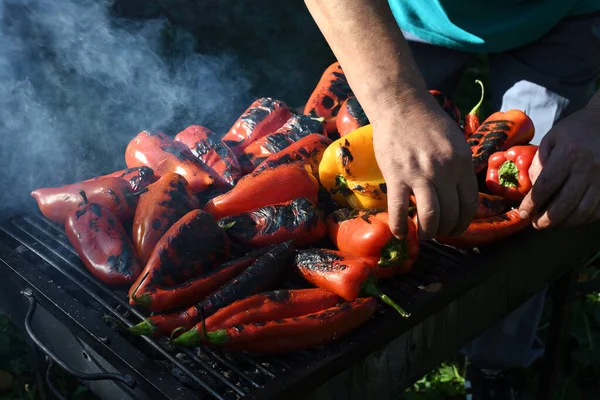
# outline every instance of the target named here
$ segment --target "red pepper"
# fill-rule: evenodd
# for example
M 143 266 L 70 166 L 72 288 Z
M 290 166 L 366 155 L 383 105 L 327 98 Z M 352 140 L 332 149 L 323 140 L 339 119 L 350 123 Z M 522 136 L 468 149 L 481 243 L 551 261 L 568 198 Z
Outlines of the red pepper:
M 316 286 L 333 292 L 347 301 L 351 301 L 360 296 L 374 296 L 395 309 L 403 317 L 410 316 L 391 299 L 377 288 L 375 284 L 376 278 L 373 274 L 377 264 L 373 259 L 355 256 L 350 253 L 326 249 L 298 250 L 294 262 L 295 270 L 306 280 Z
M 82 190 L 83 206 L 69 214 L 65 222 L 65 230 L 68 240 L 72 244 L 84 265 L 95 277 L 108 285 L 117 287 L 131 285 L 142 271 L 142 265 L 137 257 L 132 244 L 122 225 L 113 212 L 99 204 L 89 202 Z
M 90 203 L 98 204 L 114 213 L 119 220 L 123 222 L 129 221 L 133 217 L 138 201 L 138 193 L 132 192 L 128 181 L 120 178 L 112 177 L 93 181 L 86 181 L 55 188 L 40 188 L 31 192 L 31 196 L 35 198 L 42 214 L 49 219 L 58 224 L 64 224 L 68 215 L 83 205 L 81 191 L 85 192 Z
M 220 179 L 218 175 L 195 157 L 191 152 L 183 143 L 175 142 L 161 132 L 152 133 L 147 131 L 143 131 L 128 143 L 125 154 L 126 163 L 129 168 L 141 166 L 147 166 L 153 169 L 156 176 L 162 176 L 168 173 L 174 172 L 183 176 L 188 182 L 194 192 L 201 192 L 214 186 L 228 186 L 227 183 Z
M 314 176 L 318 179 L 318 167 L 325 150 L 333 141 L 329 138 L 320 134 L 310 134 L 283 150 L 270 156 L 257 166 L 254 172 L 258 172 L 266 169 L 273 168 L 280 165 L 300 162 L 309 166 Z
M 438 103 L 455 122 L 458 123 L 460 122 L 460 111 L 456 105 L 442 92 L 438 90 L 430 90 L 429 92 L 432 94 Z
M 379 264 L 373 273 L 379 277 L 389 277 L 393 275 L 406 273 L 411 270 L 418 257 L 420 248 L 416 226 L 411 218 L 407 220 L 408 230 L 405 238 L 400 240 L 393 236 L 389 227 L 389 217 L 387 211 L 375 210 L 369 210 L 361 211 L 345 208 L 334 211 L 326 220 L 329 236 L 333 243 L 340 251 L 350 253 L 356 256 L 374 259 Z
M 342 137 L 355 130 L 370 123 L 368 118 L 358 101 L 356 97 L 352 96 L 345 101 L 343 103 L 336 119 L 336 125 L 338 134 Z
M 211 214 L 218 220 L 228 216 L 239 214 L 269 205 L 287 202 L 299 197 L 306 197 L 314 204 L 318 204 L 318 194 L 319 184 L 315 177 L 304 167 L 293 164 L 284 164 L 271 169 L 267 169 L 244 176 L 232 190 L 208 201 L 204 209 Z
M 479 101 L 471 111 L 465 116 L 464 121 L 464 135 L 467 140 L 476 132 L 480 125 L 479 115 L 480 107 L 483 101 L 484 97 L 484 88 L 483 83 L 479 80 L 474 81 L 479 84 L 481 88 L 481 96 Z
M 331 292 L 317 288 L 291 290 L 283 289 L 257 294 L 235 302 L 221 309 L 204 321 L 202 321 L 176 339 L 178 343 L 188 346 L 199 344 L 203 342 L 202 332 L 209 331 L 236 326 L 302 316 L 320 311 L 335 306 L 338 301 L 338 296 Z
M 223 141 L 218 138 L 216 134 L 209 129 L 198 125 L 192 125 L 179 133 L 174 137 L 174 141 L 182 143 L 189 148 L 192 153 L 196 158 L 214 171 L 220 178 L 231 186 L 235 185 L 242 175 L 240 166 L 236 156 L 233 152 Z
M 491 155 L 488 162 L 488 167 L 486 179 L 486 185 L 491 192 L 498 195 L 503 196 L 507 199 L 516 203 L 522 201 L 525 196 L 532 188 L 532 183 L 529 177 L 529 169 L 539 146 L 531 145 L 525 146 L 515 146 L 504 152 L 498 152 Z
M 490 195 L 479 192 L 479 200 L 478 207 L 475 219 L 487 218 L 499 215 L 505 212 L 509 209 L 509 202 L 504 197 L 500 196 Z
M 303 115 L 294 115 L 281 127 L 278 130 L 255 141 L 247 147 L 239 158 L 240 165 L 244 174 L 250 173 L 261 163 L 269 157 L 287 148 L 291 145 L 311 134 L 325 134 L 324 127 L 321 119 L 316 119 Z
M 292 115 L 287 105 L 282 101 L 266 97 L 258 99 L 251 104 L 238 119 L 222 139 L 225 143 L 238 157 L 246 147 L 258 139 L 275 131 L 285 124 Z
M 145 293 L 130 300 L 130 304 L 134 305 L 137 304 L 153 312 L 162 312 L 183 307 L 188 307 L 201 301 L 234 277 L 242 272 L 262 255 L 266 252 L 265 248 L 249 253 L 242 257 L 223 264 L 213 270 L 175 286 L 164 288 L 159 287 L 149 290 Z
M 505 239 L 527 228 L 531 223 L 531 218 L 521 220 L 518 209 L 513 209 L 502 214 L 491 217 L 473 220 L 465 232 L 457 236 L 441 237 L 435 237 L 439 242 L 460 248 L 470 248 L 488 245 L 488 244 Z
M 148 186 L 148 190 L 140 196 L 139 203 L 133 220 L 132 237 L 136 251 L 143 263 L 146 263 L 159 240 L 172 225 L 191 210 L 200 208 L 200 204 L 197 198 L 191 190 L 185 178 L 175 173 L 167 173 L 156 182 Z
M 299 246 L 314 244 L 326 237 L 327 231 L 324 221 L 315 205 L 303 196 L 288 202 L 266 206 L 255 210 L 223 218 L 218 222 L 221 227 L 225 228 L 228 235 L 232 240 L 241 244 L 254 247 L 261 247 L 285 242 L 290 240 Z
M 206 340 L 210 343 L 225 347 L 231 350 L 241 350 L 262 353 L 282 353 L 310 348 L 331 343 L 362 325 L 374 314 L 378 302 L 372 297 L 356 299 L 350 302 L 298 317 L 278 319 L 265 322 L 258 322 L 221 329 L 206 333 Z M 189 345 L 189 339 L 182 335 L 172 343 L 177 344 Z
M 93 182 L 107 178 L 120 178 L 128 181 L 133 192 L 138 192 L 146 188 L 150 184 L 154 182 L 159 178 L 154 175 L 154 171 L 150 168 L 145 166 L 129 168 L 105 175 L 89 179 L 83 182 Z
M 475 172 L 478 174 L 484 171 L 487 167 L 489 157 L 494 153 L 501 151 L 505 151 L 514 146 L 527 144 L 534 138 L 534 125 L 530 118 L 523 112 L 519 110 L 510 110 L 506 112 L 497 112 L 488 117 L 475 133 L 471 135 L 468 141 L 471 148 Z
M 342 104 L 348 97 L 352 95 L 352 91 L 349 85 L 346 77 L 338 61 L 334 62 L 325 70 L 307 102 L 304 108 L 303 114 L 311 116 L 315 118 L 325 118 L 325 128 L 328 133 L 334 133 L 336 130 L 336 119 Z
M 230 252 L 230 246 L 229 239 L 225 232 L 209 214 L 198 209 L 189 212 L 169 228 L 156 245 L 142 273 L 130 289 L 129 298 L 137 302 L 135 299 L 153 288 L 176 285 L 184 282 L 185 280 L 211 270 L 229 258 Z
M 128 329 L 132 334 L 150 336 L 160 336 L 172 334 L 175 329 L 189 330 L 201 320 L 203 315 L 209 317 L 222 308 L 236 301 L 272 288 L 279 276 L 289 265 L 289 260 L 294 250 L 292 241 L 268 248 L 267 252 L 245 270 L 202 301 L 183 311 L 170 314 L 162 314 L 153 316 Z

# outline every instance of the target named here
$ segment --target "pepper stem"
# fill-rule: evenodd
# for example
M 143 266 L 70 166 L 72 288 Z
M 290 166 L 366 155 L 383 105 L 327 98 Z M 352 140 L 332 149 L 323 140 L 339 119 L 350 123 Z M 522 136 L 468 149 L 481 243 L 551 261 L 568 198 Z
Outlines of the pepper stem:
M 377 298 L 386 304 L 390 306 L 396 310 L 402 317 L 407 318 L 411 316 L 404 310 L 388 296 L 379 290 L 376 286 L 373 277 L 369 277 L 361 286 L 361 292 L 363 295 L 372 296 Z
M 218 224 L 222 229 L 227 230 L 233 227 L 236 223 L 236 221 L 232 221 L 228 223 L 224 223 L 220 221 L 219 222 Z
M 172 331 L 170 335 L 169 340 L 172 344 L 173 343 L 173 339 L 174 335 L 180 332 L 185 331 L 185 327 L 184 326 L 180 326 Z
M 195 326 L 189 330 L 183 333 L 171 341 L 175 345 L 190 346 L 194 346 L 200 344 L 202 341 L 202 337 Z M 173 331 L 172 336 L 177 329 L 184 328 L 180 327 Z
M 519 172 L 518 168 L 515 163 L 516 162 L 510 161 L 506 161 L 499 167 L 498 172 L 499 184 L 504 187 L 518 187 L 518 178 Z
M 469 113 L 469 115 L 473 115 L 477 116 L 479 112 L 479 109 L 483 101 L 484 97 L 484 87 L 483 83 L 479 80 L 475 80 L 476 83 L 480 85 L 481 89 L 481 96 L 479 101 Z
M 136 304 L 146 308 L 151 305 L 152 301 L 152 297 L 149 293 L 145 293 L 139 296 L 132 296 L 132 299 Z
M 139 336 L 152 336 L 156 330 L 156 326 L 149 320 L 147 319 L 135 325 L 128 328 L 127 329 L 128 332 Z
M 83 201 L 84 205 L 88 205 L 89 203 L 87 196 L 84 190 L 79 190 L 79 193 L 83 199 Z
M 378 265 L 385 267 L 394 267 L 399 265 L 399 263 L 405 259 L 407 255 L 406 241 L 398 239 L 394 237 L 384 246 L 381 252 L 381 257 L 379 261 L 378 260 Z

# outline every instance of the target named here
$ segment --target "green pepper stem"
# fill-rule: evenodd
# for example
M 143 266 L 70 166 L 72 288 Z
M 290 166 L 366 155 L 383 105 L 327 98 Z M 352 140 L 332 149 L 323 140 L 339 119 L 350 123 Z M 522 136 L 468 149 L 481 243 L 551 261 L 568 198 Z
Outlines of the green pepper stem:
M 402 260 L 406 259 L 407 255 L 406 241 L 398 239 L 394 237 L 384 246 L 381 252 L 381 257 L 378 263 L 378 265 L 385 267 L 394 267 L 399 265 Z
M 411 316 L 404 310 L 388 296 L 382 292 L 377 288 L 375 284 L 372 280 L 369 279 L 362 284 L 361 289 L 362 294 L 375 297 L 381 300 L 381 301 L 395 309 L 402 317 L 407 318 Z
M 178 333 L 186 330 L 184 326 L 180 326 L 172 331 L 169 337 L 169 340 L 172 344 L 173 342 L 173 336 Z
M 222 229 L 227 230 L 232 228 L 236 223 L 236 221 L 232 221 L 226 224 L 219 221 L 219 225 Z
M 512 161 L 505 161 L 498 170 L 498 176 L 499 184 L 504 187 L 518 187 L 518 179 L 519 171 L 517 165 Z
M 152 302 L 152 297 L 149 293 L 145 293 L 141 295 L 136 297 L 137 296 L 132 296 L 132 299 L 136 304 L 146 308 L 150 306 Z
M 152 336 L 156 330 L 157 329 L 155 325 L 150 320 L 146 319 L 138 324 L 130 327 L 126 330 L 130 333 L 140 336 Z
M 194 346 L 200 344 L 202 341 L 202 336 L 195 327 L 194 327 L 189 330 L 183 333 L 171 341 L 175 345 L 190 346 Z M 175 333 L 175 331 L 171 334 Z
M 481 89 L 481 96 L 479 101 L 469 113 L 469 115 L 478 115 L 479 109 L 483 101 L 484 97 L 484 87 L 483 83 L 479 80 L 475 80 L 476 83 L 480 85 Z

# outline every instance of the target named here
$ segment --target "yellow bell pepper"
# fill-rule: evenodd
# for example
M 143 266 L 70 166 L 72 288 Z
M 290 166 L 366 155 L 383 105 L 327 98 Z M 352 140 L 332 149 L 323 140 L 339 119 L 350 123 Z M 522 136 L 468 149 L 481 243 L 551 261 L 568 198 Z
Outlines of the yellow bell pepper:
M 376 161 L 373 145 L 373 132 L 370 124 L 359 128 L 335 141 L 326 148 L 319 166 L 319 179 L 324 188 L 328 190 L 334 200 L 339 206 L 357 209 L 387 209 L 387 188 L 381 172 Z

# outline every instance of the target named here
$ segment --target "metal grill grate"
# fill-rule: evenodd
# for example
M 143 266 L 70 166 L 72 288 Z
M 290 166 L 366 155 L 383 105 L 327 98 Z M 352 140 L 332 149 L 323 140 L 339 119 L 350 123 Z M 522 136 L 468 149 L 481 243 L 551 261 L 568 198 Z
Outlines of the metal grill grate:
M 304 351 L 284 356 L 259 356 L 204 347 L 192 349 L 184 349 L 171 346 L 166 339 L 155 340 L 147 338 L 139 338 L 120 333 L 130 346 L 141 352 L 180 382 L 194 389 L 201 398 L 234 399 L 247 396 L 252 397 L 259 394 L 272 395 L 288 390 L 294 385 L 307 385 L 311 377 L 315 383 L 322 381 L 326 375 L 331 376 L 339 372 L 346 365 L 359 359 L 391 339 L 400 329 L 406 329 L 418 322 L 401 320 L 393 310 L 381 306 L 371 321 L 351 335 L 323 348 Z M 87 271 L 66 238 L 63 228 L 38 215 L 28 215 L 4 221 L 0 227 L 0 240 L 45 275 L 58 289 L 63 291 L 101 319 L 107 316 L 127 326 L 135 325 L 149 314 L 129 305 L 127 301 L 126 292 L 112 290 L 93 278 Z M 434 243 L 422 243 L 422 250 L 417 265 L 408 275 L 381 282 L 379 287 L 410 312 L 414 312 L 420 305 L 425 304 L 442 288 L 449 286 L 474 268 L 471 254 Z M 106 322 L 110 326 L 114 327 L 114 323 Z M 148 371 L 137 371 L 147 375 Z

